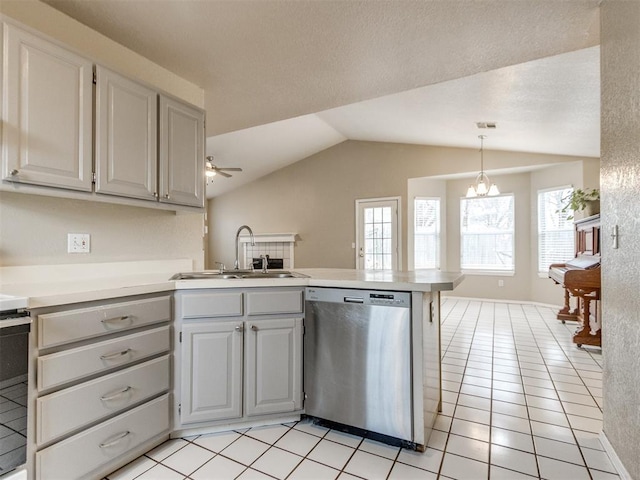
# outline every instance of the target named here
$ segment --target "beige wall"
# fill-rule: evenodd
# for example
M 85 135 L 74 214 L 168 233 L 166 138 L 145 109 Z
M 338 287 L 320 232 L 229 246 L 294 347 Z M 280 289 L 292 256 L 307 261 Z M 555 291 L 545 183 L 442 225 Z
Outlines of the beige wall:
M 640 479 L 640 294 L 640 223 L 638 219 L 640 208 L 638 193 L 640 189 L 640 81 L 640 2 L 605 0 L 601 6 L 602 139 L 601 184 L 602 252 L 603 360 L 604 432 L 632 479 Z M 609 235 L 614 225 L 618 226 L 619 248 L 613 250 Z
M 0 192 L 0 266 L 76 263 L 90 263 L 114 261 L 155 260 L 174 258 L 191 258 L 198 269 L 203 267 L 203 243 L 202 238 L 203 222 L 201 214 L 175 214 L 175 212 L 84 201 L 54 198 L 7 192 Z M 89 233 L 91 237 L 91 254 L 67 254 L 67 233 Z
M 174 258 L 191 258 L 196 268 L 204 267 L 203 233 L 203 214 L 181 214 L 149 209 L 6 192 L 0 194 L 0 265 L 10 266 L 44 264 L 79 263 Z M 48 35 L 95 61 L 154 86 L 184 100 L 201 107 L 204 103 L 202 89 L 166 70 L 40 2 L 28 0 L 20 1 L 0 0 L 0 13 Z M 66 253 L 67 233 L 91 233 L 91 253 L 82 255 Z
M 514 257 L 515 267 L 515 274 L 511 276 L 477 275 L 473 274 L 467 276 L 460 286 L 455 290 L 454 295 L 469 297 L 473 297 L 497 299 L 511 299 L 526 300 L 530 299 L 531 276 L 530 261 L 530 224 L 529 219 L 531 214 L 530 193 L 530 173 L 525 173 L 506 175 L 491 175 L 491 181 L 498 185 L 501 193 L 514 193 L 515 219 Z M 469 184 L 469 179 L 447 181 L 447 206 L 448 254 L 447 265 L 450 270 L 460 271 L 460 198 L 465 195 Z M 498 287 L 498 280 L 504 280 L 504 287 Z
M 431 195 L 434 191 L 442 192 L 442 187 L 428 181 L 419 181 L 420 177 L 451 175 L 467 172 L 474 176 L 477 166 L 477 150 L 368 142 L 347 141 L 287 167 L 244 187 L 209 201 L 209 254 L 212 261 L 220 261 L 232 266 L 234 251 L 234 235 L 239 226 L 246 223 L 257 233 L 298 233 L 300 237 L 295 249 L 295 266 L 300 267 L 321 267 L 354 268 L 355 216 L 355 199 L 397 196 L 402 196 L 404 269 L 407 269 L 409 221 L 409 204 L 416 195 Z M 468 277 L 455 294 L 526 300 L 531 299 L 532 272 L 531 267 L 531 174 L 492 175 L 504 192 L 513 191 L 519 195 L 516 202 L 518 231 L 517 255 L 518 275 L 504 278 L 506 287 L 497 288 L 497 277 L 488 282 L 485 277 Z M 459 269 L 459 198 L 466 193 L 468 179 L 446 180 L 448 219 L 446 223 L 446 269 L 453 270 Z M 502 169 L 530 165 L 546 166 L 556 164 L 582 165 L 582 158 L 489 151 L 485 156 L 490 166 Z M 562 303 L 562 291 L 544 300 L 556 304 Z M 567 183 L 583 184 L 572 177 Z M 586 162 L 598 162 L 595 158 Z M 582 178 L 581 172 L 575 178 Z

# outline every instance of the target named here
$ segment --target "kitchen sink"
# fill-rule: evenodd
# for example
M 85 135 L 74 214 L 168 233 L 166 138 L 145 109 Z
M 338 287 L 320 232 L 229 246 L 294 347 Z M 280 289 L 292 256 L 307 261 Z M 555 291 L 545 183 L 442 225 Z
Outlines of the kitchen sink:
M 194 272 L 178 273 L 172 276 L 169 280 L 177 280 L 200 279 L 236 279 L 241 277 L 235 274 L 220 273 L 215 271 L 204 271 L 202 272 Z
M 185 280 L 208 279 L 263 279 L 286 278 L 303 278 L 306 276 L 299 274 L 286 271 L 273 271 L 267 272 L 244 270 L 219 272 L 219 271 L 212 270 L 210 271 L 192 272 L 178 273 L 172 276 L 169 280 Z

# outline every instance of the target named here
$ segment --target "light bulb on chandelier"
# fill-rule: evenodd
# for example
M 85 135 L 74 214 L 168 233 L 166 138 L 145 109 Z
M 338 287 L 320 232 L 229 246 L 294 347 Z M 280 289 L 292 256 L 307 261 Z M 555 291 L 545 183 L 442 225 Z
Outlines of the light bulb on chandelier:
M 476 178 L 475 183 L 469 186 L 466 196 L 467 198 L 499 195 L 500 193 L 496 184 L 492 184 L 489 178 L 484 171 L 483 150 L 483 143 L 486 136 L 484 135 L 479 135 L 478 137 L 481 142 L 480 152 L 481 158 L 481 165 L 480 172 Z

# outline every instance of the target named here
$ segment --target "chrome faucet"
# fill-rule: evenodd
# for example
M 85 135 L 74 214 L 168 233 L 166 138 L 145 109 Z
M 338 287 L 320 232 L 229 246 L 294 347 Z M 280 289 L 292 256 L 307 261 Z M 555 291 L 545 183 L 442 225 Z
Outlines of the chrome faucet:
M 239 271 L 239 237 L 242 230 L 246 229 L 249 233 L 251 241 L 251 245 L 254 246 L 255 242 L 253 233 L 250 227 L 246 225 L 242 225 L 237 231 L 235 241 L 235 256 L 234 269 Z
M 268 273 L 268 263 L 269 255 L 260 255 L 261 260 L 262 258 L 262 263 L 261 265 L 262 269 L 262 273 Z

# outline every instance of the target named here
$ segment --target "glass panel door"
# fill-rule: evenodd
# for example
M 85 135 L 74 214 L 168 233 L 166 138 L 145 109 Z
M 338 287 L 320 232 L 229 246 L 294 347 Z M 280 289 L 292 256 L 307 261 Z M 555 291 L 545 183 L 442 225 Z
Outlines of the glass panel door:
M 371 270 L 398 270 L 398 202 L 395 198 L 388 200 L 357 200 L 358 241 L 357 248 L 358 255 L 357 268 Z

